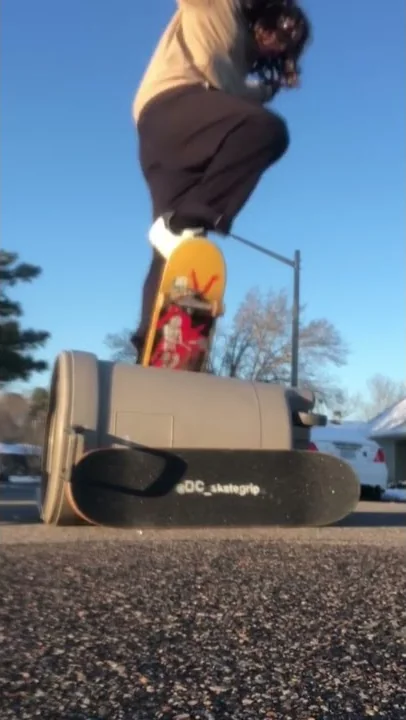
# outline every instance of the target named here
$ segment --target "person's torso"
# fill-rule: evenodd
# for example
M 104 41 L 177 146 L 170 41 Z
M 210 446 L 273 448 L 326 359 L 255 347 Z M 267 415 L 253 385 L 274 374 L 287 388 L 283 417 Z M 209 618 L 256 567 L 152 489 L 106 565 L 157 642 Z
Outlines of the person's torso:
M 173 17 L 161 38 L 145 72 L 133 103 L 133 114 L 136 121 L 145 105 L 158 94 L 179 86 L 201 83 L 206 84 L 236 95 L 240 94 L 249 70 L 248 53 L 249 36 L 239 9 L 239 0 L 179 0 L 180 8 Z

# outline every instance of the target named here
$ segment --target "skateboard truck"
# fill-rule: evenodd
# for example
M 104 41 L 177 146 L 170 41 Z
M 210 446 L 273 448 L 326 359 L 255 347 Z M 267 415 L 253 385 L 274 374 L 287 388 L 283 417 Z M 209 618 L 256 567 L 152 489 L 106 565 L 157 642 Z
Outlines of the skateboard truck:
M 188 294 L 182 295 L 169 293 L 163 298 L 162 307 L 166 305 L 172 304 L 187 310 L 194 310 L 209 314 L 213 317 L 218 317 L 224 314 L 225 308 L 216 301 L 210 302 L 197 298 L 193 295 Z
M 294 426 L 303 428 L 316 427 L 326 426 L 327 422 L 327 416 L 311 412 L 296 411 L 292 413 L 292 421 Z

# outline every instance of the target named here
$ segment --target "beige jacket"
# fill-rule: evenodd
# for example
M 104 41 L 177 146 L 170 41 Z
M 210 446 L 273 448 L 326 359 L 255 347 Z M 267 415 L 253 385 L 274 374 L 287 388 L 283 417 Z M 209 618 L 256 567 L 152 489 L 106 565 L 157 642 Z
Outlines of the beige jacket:
M 261 103 L 269 99 L 272 91 L 261 86 L 248 86 L 245 81 L 250 67 L 247 59 L 249 55 L 250 39 L 241 14 L 240 5 L 241 0 L 177 0 L 178 8 L 162 36 L 146 70 L 133 103 L 133 116 L 136 123 L 144 106 L 153 98 L 166 90 L 181 86 L 199 83 L 212 86 L 234 95 Z

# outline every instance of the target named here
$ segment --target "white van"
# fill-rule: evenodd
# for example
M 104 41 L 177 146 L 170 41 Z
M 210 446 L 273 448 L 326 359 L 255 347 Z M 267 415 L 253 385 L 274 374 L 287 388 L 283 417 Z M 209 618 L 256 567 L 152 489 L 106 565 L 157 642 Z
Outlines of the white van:
M 345 461 L 351 466 L 358 476 L 364 495 L 379 500 L 387 489 L 388 483 L 388 471 L 383 450 L 375 441 L 368 438 L 362 431 L 362 424 L 335 424 L 331 423 L 324 427 L 314 427 L 311 431 L 311 439 L 309 450 L 322 452 L 333 455 Z

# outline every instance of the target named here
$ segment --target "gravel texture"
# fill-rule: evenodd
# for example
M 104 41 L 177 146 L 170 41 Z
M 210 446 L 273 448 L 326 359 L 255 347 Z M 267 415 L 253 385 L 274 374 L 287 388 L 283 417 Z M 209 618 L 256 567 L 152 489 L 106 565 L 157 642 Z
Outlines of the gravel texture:
M 254 538 L 156 539 L 152 536 L 131 542 L 86 540 L 60 544 L 3 544 L 0 551 L 0 700 L 2 720 L 33 718 L 44 720 L 305 720 L 382 718 L 406 720 L 406 546 L 385 547 L 285 540 L 271 534 Z

